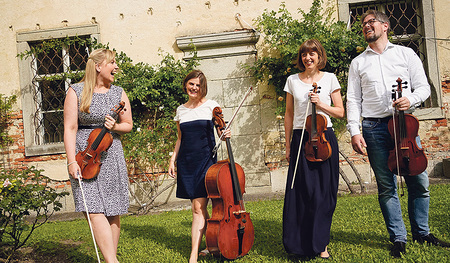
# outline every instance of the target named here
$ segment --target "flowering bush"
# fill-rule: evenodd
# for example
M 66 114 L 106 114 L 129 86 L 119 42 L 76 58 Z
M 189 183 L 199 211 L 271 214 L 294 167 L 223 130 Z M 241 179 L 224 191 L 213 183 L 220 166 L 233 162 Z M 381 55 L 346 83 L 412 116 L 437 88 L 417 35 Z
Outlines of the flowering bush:
M 16 250 L 24 245 L 35 229 L 45 223 L 54 212 L 59 210 L 63 206 L 58 200 L 69 193 L 65 192 L 56 193 L 56 190 L 47 186 L 48 178 L 40 174 L 43 170 L 37 170 L 33 167 L 22 170 L 10 169 L 8 170 L 4 169 L 0 170 L 0 251 L 0 258 L 5 256 L 9 258 L 14 254 Z M 31 223 L 25 221 L 25 216 L 32 216 Z

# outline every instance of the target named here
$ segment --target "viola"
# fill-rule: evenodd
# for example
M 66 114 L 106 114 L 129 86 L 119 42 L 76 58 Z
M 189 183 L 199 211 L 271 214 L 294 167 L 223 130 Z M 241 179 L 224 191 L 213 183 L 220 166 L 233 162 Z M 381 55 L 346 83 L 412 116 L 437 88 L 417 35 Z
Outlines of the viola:
M 229 138 L 226 138 L 226 143 L 228 155 L 228 159 L 220 161 L 210 167 L 207 172 L 205 178 L 205 183 L 208 196 L 212 201 L 212 213 L 211 218 L 207 220 L 206 239 L 206 245 L 211 254 L 216 256 L 221 255 L 226 258 L 232 260 L 247 254 L 251 248 L 254 242 L 254 228 L 250 217 L 250 213 L 246 212 L 243 201 L 243 197 L 245 182 L 245 175 L 241 166 L 233 161 L 234 159 Z M 215 124 L 220 130 L 224 130 L 225 124 L 223 117 L 221 107 L 216 107 L 213 111 L 213 119 Z
M 395 147 L 389 152 L 388 165 L 389 169 L 395 174 L 405 176 L 405 175 L 414 176 L 424 172 L 427 166 L 427 159 L 423 149 L 419 148 L 416 142 L 416 137 L 418 136 L 419 122 L 417 118 L 411 114 L 407 114 L 402 111 L 395 109 L 393 118 L 389 120 L 388 125 L 389 132 L 394 141 Z M 402 88 L 402 84 L 407 84 L 406 82 L 402 83 L 402 81 L 399 77 L 396 81 L 398 85 L 393 85 L 393 87 L 398 87 L 392 91 L 392 97 L 393 101 L 402 97 L 402 89 L 407 87 Z
M 326 140 L 324 132 L 327 128 L 327 119 L 322 115 L 316 113 L 316 105 L 312 102 L 312 114 L 307 117 L 305 126 L 308 133 L 309 137 L 304 146 L 306 159 L 311 162 L 321 162 L 326 160 L 330 157 L 332 153 L 332 149 L 328 141 Z M 319 88 L 316 83 L 312 83 L 313 88 L 312 93 L 319 93 L 320 86 Z
M 81 170 L 81 175 L 83 179 L 91 179 L 96 177 L 100 171 L 101 165 L 101 154 L 109 149 L 113 141 L 113 137 L 106 127 L 104 126 L 101 128 L 97 128 L 93 130 L 90 134 L 88 138 L 88 144 L 85 150 L 76 154 L 76 160 Z M 113 113 L 111 116 L 117 120 L 117 117 L 124 108 L 125 102 L 122 101 L 112 109 Z

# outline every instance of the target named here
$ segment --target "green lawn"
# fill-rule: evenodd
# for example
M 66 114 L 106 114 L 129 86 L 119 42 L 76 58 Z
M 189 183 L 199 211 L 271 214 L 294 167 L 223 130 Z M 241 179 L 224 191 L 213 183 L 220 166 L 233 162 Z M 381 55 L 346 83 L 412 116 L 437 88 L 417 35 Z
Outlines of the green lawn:
M 339 197 L 331 231 L 331 241 L 329 247 L 332 258 L 331 262 L 450 262 L 450 249 L 417 244 L 412 242 L 407 244 L 407 254 L 401 259 L 392 259 L 389 255 L 390 244 L 379 207 L 376 195 L 350 196 Z M 187 262 L 190 252 L 190 233 L 191 215 L 190 211 L 173 211 L 155 215 L 137 216 L 126 216 L 122 217 L 121 237 L 118 250 L 118 258 L 121 263 L 132 262 Z M 282 243 L 282 216 L 283 200 L 270 200 L 267 201 L 246 202 L 246 210 L 250 211 L 255 230 L 255 243 L 248 255 L 233 262 L 299 262 L 296 258 L 289 256 L 284 250 Z M 48 223 L 36 230 L 29 243 L 38 254 L 51 255 L 57 251 L 64 251 L 73 262 L 97 262 L 88 226 L 85 220 L 69 221 Z M 431 185 L 430 222 L 431 232 L 440 238 L 450 241 L 450 185 Z M 410 229 L 406 211 L 407 195 L 401 198 L 405 221 L 408 230 Z M 200 260 L 200 262 L 217 262 L 224 261 L 210 256 Z M 321 259 L 314 259 L 310 262 L 325 261 Z

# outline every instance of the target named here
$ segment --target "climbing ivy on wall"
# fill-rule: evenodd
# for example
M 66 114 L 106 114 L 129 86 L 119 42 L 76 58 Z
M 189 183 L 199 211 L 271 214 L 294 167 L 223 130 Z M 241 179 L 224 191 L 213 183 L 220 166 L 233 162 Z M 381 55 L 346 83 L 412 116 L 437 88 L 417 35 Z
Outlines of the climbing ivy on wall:
M 14 95 L 8 97 L 1 94 L 0 95 L 0 149 L 12 143 L 13 139 L 9 136 L 8 132 L 8 128 L 11 122 L 11 110 L 13 105 L 16 101 L 16 96 Z

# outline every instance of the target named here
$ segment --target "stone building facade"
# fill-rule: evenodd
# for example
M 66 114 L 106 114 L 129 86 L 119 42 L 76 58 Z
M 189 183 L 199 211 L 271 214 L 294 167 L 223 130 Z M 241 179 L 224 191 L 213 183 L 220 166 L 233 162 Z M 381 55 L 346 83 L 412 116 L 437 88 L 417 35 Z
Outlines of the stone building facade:
M 31 43 L 45 39 L 83 35 L 96 38 L 101 42 L 124 52 L 136 62 L 155 64 L 159 63 L 158 49 L 172 54 L 178 59 L 189 59 L 190 42 L 195 43 L 201 62 L 199 68 L 205 72 L 210 89 L 208 97 L 217 101 L 223 106 L 225 118 L 232 115 L 249 87 L 254 88 L 244 103 L 232 128 L 236 162 L 240 163 L 246 172 L 247 192 L 266 191 L 280 191 L 284 189 L 287 164 L 284 160 L 284 144 L 283 121 L 275 118 L 274 111 L 277 102 L 274 88 L 258 84 L 240 66 L 251 63 L 262 54 L 264 36 L 253 29 L 254 19 L 261 15 L 264 10 L 278 10 L 282 1 L 295 19 L 300 17 L 296 9 L 308 10 L 313 0 L 305 1 L 246 0 L 174 1 L 81 1 L 76 6 L 70 1 L 3 1 L 0 10 L 0 32 L 3 37 L 0 41 L 0 53 L 2 60 L 0 67 L 0 93 L 7 95 L 17 94 L 20 98 L 14 108 L 14 113 L 9 131 L 15 143 L 1 151 L 0 163 L 7 168 L 21 167 L 33 165 L 44 170 L 44 174 L 54 180 L 54 187 L 70 190 L 64 150 L 62 142 L 47 144 L 37 142 L 32 117 L 36 110 L 29 91 L 32 71 L 26 61 L 16 58 L 17 54 L 29 49 Z M 407 1 L 328 0 L 323 2 L 335 8 L 335 18 L 347 22 L 352 8 L 375 2 L 399 3 L 418 2 L 423 19 L 426 62 L 430 79 L 434 87 L 432 95 L 436 105 L 418 112 L 421 127 L 419 133 L 429 161 L 428 170 L 431 176 L 441 176 L 450 171 L 444 172 L 444 160 L 449 159 L 449 106 L 450 56 L 449 29 L 446 25 L 446 10 L 450 10 L 450 4 L 447 0 Z M 340 139 L 340 148 L 352 160 L 367 183 L 372 180 L 367 158 L 356 154 L 351 148 L 349 135 L 345 132 Z M 347 164 L 342 161 L 342 167 L 351 178 L 355 180 Z M 65 205 L 70 211 L 71 201 L 67 200 Z

